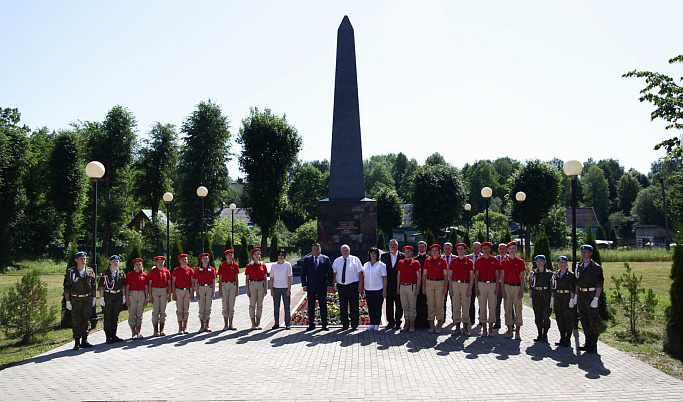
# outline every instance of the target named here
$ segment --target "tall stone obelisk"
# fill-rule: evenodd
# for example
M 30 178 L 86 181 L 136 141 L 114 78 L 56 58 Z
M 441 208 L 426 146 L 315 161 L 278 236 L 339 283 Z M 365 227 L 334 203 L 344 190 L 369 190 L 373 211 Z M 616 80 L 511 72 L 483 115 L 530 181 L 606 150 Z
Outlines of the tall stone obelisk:
M 338 29 L 335 80 L 331 157 L 329 189 L 329 198 L 318 201 L 318 239 L 325 253 L 332 258 L 339 256 L 341 245 L 348 244 L 353 254 L 365 261 L 370 247 L 376 244 L 377 209 L 375 200 L 365 198 L 358 92 L 354 31 L 348 16 L 344 17 Z

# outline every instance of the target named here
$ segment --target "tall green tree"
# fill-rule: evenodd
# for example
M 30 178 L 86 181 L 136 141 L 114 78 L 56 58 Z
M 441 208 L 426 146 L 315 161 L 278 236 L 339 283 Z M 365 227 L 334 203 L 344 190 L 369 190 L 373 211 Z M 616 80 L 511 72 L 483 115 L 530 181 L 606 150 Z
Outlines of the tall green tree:
M 666 316 L 665 333 L 663 339 L 663 348 L 665 352 L 680 355 L 683 351 L 683 236 L 680 233 L 676 241 L 677 245 L 674 248 L 672 258 L 672 265 L 670 275 L 672 282 L 669 293 L 671 304 L 666 310 Z
M 651 120 L 662 119 L 668 123 L 665 129 L 671 129 L 678 130 L 679 133 L 672 138 L 664 140 L 656 145 L 653 149 L 657 150 L 664 146 L 667 153 L 667 158 L 674 157 L 683 157 L 683 149 L 680 132 L 683 128 L 683 86 L 677 84 L 675 79 L 663 74 L 655 72 L 633 70 L 623 75 L 623 77 L 630 77 L 645 78 L 646 83 L 646 87 L 640 91 L 641 96 L 639 98 L 640 102 L 646 101 L 655 105 L 655 110 L 650 114 Z M 679 63 L 683 62 L 683 55 L 679 55 L 669 60 L 669 64 Z
M 486 210 L 486 201 L 481 195 L 481 189 L 485 187 L 490 187 L 493 191 L 493 197 L 504 197 L 504 188 L 500 183 L 499 175 L 494 166 L 489 160 L 481 160 L 474 163 L 466 172 L 465 179 L 469 189 L 469 200 L 472 207 L 471 213 L 475 215 Z
M 157 122 L 149 132 L 149 138 L 144 141 L 144 145 L 139 153 L 139 157 L 136 163 L 136 173 L 134 187 L 139 201 L 144 207 L 151 207 L 153 226 L 156 230 L 159 226 L 159 218 L 158 213 L 163 194 L 168 191 L 173 193 L 173 179 L 175 175 L 179 158 L 177 140 L 174 124 L 164 124 Z M 161 231 L 155 230 L 156 244 L 156 251 L 159 255 L 163 252 L 162 235 Z
M 619 161 L 612 158 L 600 160 L 597 165 L 603 172 L 606 179 L 608 183 L 609 190 L 609 194 L 613 197 L 617 197 L 617 185 L 619 180 L 625 173 L 624 167 L 619 164 Z M 610 204 L 610 208 L 609 212 L 615 212 L 619 209 L 617 203 L 613 202 Z
M 600 222 L 604 224 L 608 219 L 611 202 L 608 182 L 604 175 L 604 171 L 597 166 L 592 166 L 584 176 L 582 177 L 581 184 L 583 190 L 584 202 L 587 206 L 593 207 Z
M 435 166 L 438 165 L 448 165 L 448 164 L 445 159 L 439 152 L 436 152 L 431 155 L 425 160 L 425 165 Z
M 0 108 L 0 247 L 0 268 L 9 264 L 14 253 L 13 244 L 13 229 L 18 223 L 21 218 L 26 202 L 26 197 L 23 182 L 28 154 L 28 143 L 27 134 L 30 130 L 25 126 L 19 126 L 20 116 L 18 109 Z
M 395 188 L 398 194 L 400 191 L 400 184 L 405 173 L 408 165 L 408 159 L 406 155 L 401 152 L 396 156 L 396 160 L 391 171 L 391 174 L 395 184 Z
M 663 227 L 665 224 L 665 218 L 662 209 L 662 198 L 660 186 L 654 186 L 654 185 L 640 191 L 633 204 L 631 212 L 631 217 L 636 224 L 655 224 Z
M 554 248 L 562 248 L 568 246 L 568 239 L 570 235 L 570 230 L 566 220 L 566 208 L 558 204 L 548 212 L 546 216 L 541 219 L 539 226 L 548 239 L 550 246 Z
M 200 102 L 192 113 L 182 125 L 181 131 L 184 135 L 178 168 L 179 182 L 178 196 L 173 209 L 180 220 L 180 227 L 187 241 L 186 251 L 193 250 L 196 256 L 201 248 L 200 240 L 201 236 L 202 220 L 201 201 L 195 192 L 199 186 L 205 186 L 208 190 L 208 194 L 204 200 L 204 214 L 207 232 L 211 229 L 217 216 L 216 210 L 224 199 L 229 187 L 229 178 L 227 166 L 230 154 L 230 142 L 229 119 L 221 113 L 221 106 L 210 100 Z
M 384 187 L 376 194 L 377 210 L 377 224 L 378 228 L 391 237 L 393 232 L 393 229 L 401 226 L 403 219 L 403 210 L 401 206 L 401 201 L 393 187 Z
M 434 232 L 451 225 L 462 213 L 466 198 L 463 182 L 459 172 L 456 168 L 442 164 L 436 165 L 426 165 L 420 168 L 415 172 L 411 192 L 411 197 L 413 205 L 412 212 L 412 219 L 416 226 L 424 231 L 428 229 Z
M 525 237 L 526 255 L 530 254 L 530 240 L 531 228 L 539 225 L 556 203 L 560 190 L 560 180 L 558 170 L 550 164 L 539 160 L 530 160 L 511 175 L 507 183 L 507 199 L 510 206 L 510 214 L 514 217 L 519 216 L 519 202 L 515 201 L 517 192 L 522 191 L 526 193 L 526 199 L 523 203 L 523 224 L 526 224 Z
M 667 211 L 677 226 L 683 229 L 683 171 L 678 171 L 671 176 L 669 182 L 669 193 L 671 196 L 667 199 L 668 203 L 668 207 Z
M 532 258 L 533 268 L 536 269 L 537 267 L 535 260 L 536 255 L 544 255 L 546 258 L 546 269 L 553 271 L 553 259 L 551 253 L 550 243 L 548 238 L 543 231 L 536 234 L 534 242 L 534 249 L 533 253 L 531 257 Z
M 85 130 L 93 136 L 89 141 L 92 159 L 101 162 L 105 168 L 105 173 L 103 177 L 98 183 L 104 202 L 104 207 L 97 212 L 101 214 L 102 230 L 102 248 L 103 255 L 108 255 L 108 248 L 112 240 L 112 228 L 116 228 L 129 219 L 129 210 L 127 202 L 130 192 L 130 169 L 133 158 L 133 152 L 136 142 L 136 131 L 137 122 L 131 111 L 124 107 L 117 105 L 110 110 L 101 125 L 91 125 Z
M 303 220 L 300 224 L 316 217 L 317 205 L 318 200 L 326 198 L 329 192 L 329 174 L 324 175 L 317 167 L 307 164 L 298 169 L 294 175 L 293 179 L 288 188 L 288 197 L 290 202 L 297 210 L 301 211 Z
M 60 215 L 64 223 L 62 238 L 64 246 L 71 244 L 75 233 L 78 231 L 84 220 L 83 210 L 86 199 L 87 185 L 85 170 L 85 162 L 82 157 L 82 150 L 81 143 L 74 131 L 61 131 L 56 135 L 54 147 L 49 157 L 50 168 L 50 177 L 48 191 L 48 196 L 51 203 Z
M 366 196 L 370 198 L 375 198 L 382 188 L 388 187 L 393 188 L 395 185 L 394 180 L 390 171 L 385 162 L 377 158 L 374 157 L 364 160 L 364 179 Z
M 282 199 L 285 192 L 287 173 L 293 165 L 302 146 L 302 140 L 295 127 L 288 123 L 285 116 L 280 117 L 272 113 L 269 108 L 261 112 L 255 107 L 250 109 L 250 115 L 242 121 L 242 126 L 239 132 L 238 143 L 242 145 L 243 151 L 239 158 L 240 168 L 248 175 L 242 198 L 251 219 L 260 226 L 262 231 L 261 248 L 266 249 L 268 236 L 275 225 L 282 207 Z
M 412 203 L 411 194 L 411 189 L 413 184 L 413 180 L 414 174 L 420 166 L 416 159 L 412 158 L 408 162 L 400 183 L 399 188 L 397 192 L 400 198 L 406 203 Z
M 626 215 L 630 214 L 633 203 L 642 187 L 637 179 L 629 173 L 622 175 L 617 184 L 616 192 L 619 209 Z

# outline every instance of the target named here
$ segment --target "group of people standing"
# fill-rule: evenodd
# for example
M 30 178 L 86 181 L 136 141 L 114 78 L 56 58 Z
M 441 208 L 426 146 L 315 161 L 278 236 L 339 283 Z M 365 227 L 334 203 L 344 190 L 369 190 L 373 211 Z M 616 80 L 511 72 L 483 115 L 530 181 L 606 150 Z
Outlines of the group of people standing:
M 359 298 L 365 296 L 370 318 L 369 330 L 379 330 L 384 304 L 388 330 L 395 329 L 412 333 L 417 328 L 428 328 L 428 332 L 440 334 L 445 323 L 447 297 L 451 298 L 453 326 L 451 334 L 468 336 L 475 319 L 475 300 L 478 300 L 481 337 L 492 337 L 501 326 L 500 311 L 503 304 L 507 338 L 521 339 L 520 328 L 523 324 L 522 303 L 525 285 L 526 262 L 517 255 L 517 242 L 498 245 L 498 255 L 493 256 L 491 242 L 473 243 L 473 254 L 466 255 L 467 245 L 445 243 L 443 256 L 439 244 L 428 245 L 419 241 L 416 256 L 412 246 L 405 246 L 400 253 L 397 240 L 391 239 L 387 253 L 372 247 L 365 264 L 351 254 L 348 244 L 341 247 L 341 256 L 333 261 L 322 253 L 319 243 L 313 244 L 311 255 L 304 258 L 301 274 L 301 284 L 308 297 L 308 331 L 315 329 L 315 314 L 317 302 L 323 331 L 328 329 L 327 294 L 338 289 L 342 330 L 357 329 L 359 322 Z M 189 267 L 187 253 L 178 256 L 179 264 L 171 273 L 165 266 L 165 256 L 154 257 L 155 265 L 148 274 L 142 271 L 142 258 L 133 259 L 134 270 L 126 275 L 119 267 L 120 257 L 116 255 L 109 257 L 109 267 L 101 274 L 98 285 L 93 270 L 86 266 L 87 254 L 81 251 L 75 254 L 76 265 L 67 270 L 64 281 L 66 308 L 72 311 L 74 349 L 93 347 L 87 340 L 89 316 L 99 290 L 104 317 L 104 329 L 108 344 L 123 341 L 116 334 L 119 314 L 124 303 L 128 308 L 132 339 L 141 339 L 142 315 L 147 304 L 153 303 L 152 322 L 155 336 L 165 336 L 166 304 L 174 299 L 177 307 L 178 334 L 186 334 L 190 303 L 196 296 L 199 306 L 200 332 L 211 332 L 209 324 L 216 279 L 219 283 L 218 294 L 222 301 L 223 330 L 235 330 L 233 323 L 235 301 L 239 291 L 239 266 L 234 260 L 234 249 L 224 251 L 225 259 L 217 270 L 211 266 L 209 253 L 200 254 L 200 267 Z M 558 272 L 546 270 L 546 256 L 535 256 L 537 268 L 529 276 L 529 304 L 533 308 L 538 332 L 537 342 L 547 342 L 551 311 L 554 307 L 561 338 L 556 345 L 569 347 L 576 305 L 586 336 L 586 343 L 578 349 L 596 353 L 599 332 L 597 307 L 604 280 L 601 267 L 591 259 L 593 247 L 585 245 L 581 247 L 582 261 L 573 273 L 568 269 L 568 257 L 558 256 Z M 285 261 L 286 251 L 280 249 L 269 273 L 266 264 L 261 261 L 261 249 L 255 248 L 245 269 L 246 285 L 252 329 L 261 329 L 263 300 L 269 289 L 274 300 L 274 330 L 280 327 L 280 301 L 284 304 L 284 329 L 290 329 L 291 321 L 290 303 L 293 267 Z
M 478 300 L 478 316 L 482 337 L 494 337 L 497 329 L 501 328 L 501 303 L 503 307 L 506 328 L 505 337 L 521 340 L 520 329 L 523 324 L 522 303 L 524 295 L 526 264 L 517 254 L 517 245 L 515 241 L 498 245 L 498 255 L 492 255 L 493 245 L 488 242 L 473 244 L 473 253 L 466 255 L 467 244 L 445 242 L 443 255 L 439 244 L 433 244 L 428 248 L 425 242 L 419 242 L 416 256 L 412 246 L 405 246 L 400 253 L 397 240 L 393 239 L 389 241 L 389 251 L 384 253 L 373 247 L 368 254 L 368 261 L 363 265 L 358 257 L 351 255 L 348 244 L 341 247 L 341 256 L 333 261 L 321 253 L 320 245 L 316 243 L 312 246 L 312 254 L 304 259 L 301 276 L 303 289 L 308 293 L 308 331 L 315 328 L 316 301 L 318 306 L 323 330 L 328 330 L 326 294 L 338 289 L 342 330 L 357 329 L 359 322 L 359 296 L 365 296 L 370 318 L 369 330 L 379 330 L 383 305 L 385 310 L 387 324 L 385 329 L 398 329 L 412 333 L 417 328 L 428 328 L 428 332 L 440 334 L 445 323 L 447 298 L 451 298 L 453 326 L 450 335 L 470 336 L 472 324 L 476 322 L 475 304 Z M 591 259 L 593 247 L 584 244 L 581 248 L 582 262 L 577 265 L 576 275 L 568 269 L 568 258 L 564 256 L 557 257 L 558 269 L 555 273 L 546 269 L 546 257 L 540 254 L 535 257 L 537 268 L 529 276 L 529 302 L 534 311 L 538 334 L 535 342 L 547 342 L 551 310 L 555 309 L 560 337 L 557 346 L 569 346 L 577 304 L 587 343 L 578 349 L 593 353 L 597 352 L 598 326 L 598 301 L 604 282 L 602 268 Z

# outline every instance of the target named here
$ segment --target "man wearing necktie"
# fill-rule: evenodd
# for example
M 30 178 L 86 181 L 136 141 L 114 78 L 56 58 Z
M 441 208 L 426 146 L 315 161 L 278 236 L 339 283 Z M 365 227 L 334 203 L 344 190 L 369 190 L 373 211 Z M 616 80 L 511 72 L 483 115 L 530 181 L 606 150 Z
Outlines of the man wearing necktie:
M 321 254 L 321 248 L 319 243 L 312 244 L 312 254 L 304 259 L 301 272 L 301 282 L 303 291 L 307 292 L 308 302 L 308 319 L 309 323 L 307 331 L 315 329 L 315 309 L 316 301 L 318 301 L 323 330 L 328 331 L 327 310 L 327 293 L 332 291 L 334 278 L 334 274 L 329 257 Z
M 470 258 L 475 264 L 477 259 L 483 256 L 481 253 L 481 242 L 474 242 L 472 245 L 473 253 L 466 256 Z M 475 308 L 476 292 L 472 292 L 470 303 L 469 314 L 470 319 L 474 326 L 477 321 L 475 321 Z M 478 277 L 475 276 L 474 281 L 478 281 Z
M 386 265 L 387 273 L 387 289 L 397 289 L 397 278 L 398 274 L 397 267 L 398 261 L 404 259 L 404 254 L 398 250 L 398 240 L 392 239 L 389 242 L 389 251 L 382 254 L 379 260 Z M 385 312 L 388 325 L 384 328 L 389 330 L 394 328 L 401 329 L 401 321 L 403 317 L 403 310 L 400 298 L 394 291 L 387 292 Z
M 339 296 L 342 330 L 348 330 L 349 326 L 349 309 L 350 311 L 350 325 L 353 330 L 357 329 L 359 322 L 359 280 L 362 273 L 362 265 L 359 258 L 350 254 L 350 247 L 345 244 L 341 246 L 341 256 L 336 259 L 333 264 L 333 270 Z

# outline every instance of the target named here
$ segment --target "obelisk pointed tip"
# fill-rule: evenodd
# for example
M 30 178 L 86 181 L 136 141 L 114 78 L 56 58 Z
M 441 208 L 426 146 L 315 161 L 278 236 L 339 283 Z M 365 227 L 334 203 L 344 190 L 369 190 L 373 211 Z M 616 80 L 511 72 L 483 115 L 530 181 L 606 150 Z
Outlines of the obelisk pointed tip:
M 339 27 L 339 30 L 353 30 L 353 28 L 347 15 L 345 15 Z

